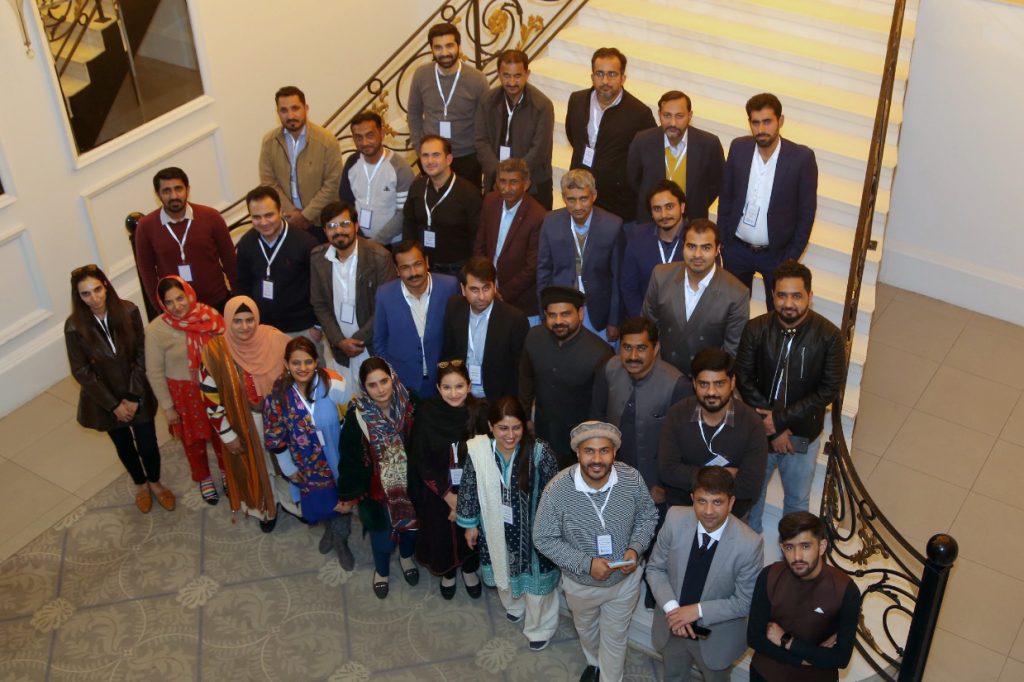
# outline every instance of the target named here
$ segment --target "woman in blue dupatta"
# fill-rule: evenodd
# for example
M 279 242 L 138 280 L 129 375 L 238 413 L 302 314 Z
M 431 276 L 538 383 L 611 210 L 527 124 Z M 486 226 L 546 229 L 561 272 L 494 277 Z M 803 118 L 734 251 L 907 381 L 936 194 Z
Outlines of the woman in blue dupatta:
M 317 366 L 318 355 L 314 344 L 304 336 L 291 339 L 285 349 L 285 374 L 276 381 L 264 404 L 263 411 L 265 448 L 273 454 L 282 473 L 292 484 L 293 499 L 299 502 L 303 520 L 311 524 L 324 522 L 324 537 L 320 542 L 322 554 L 335 548 L 340 565 L 351 571 L 355 563 L 347 544 L 351 516 L 345 515 L 340 517 L 335 509 L 338 503 L 337 486 L 339 467 L 338 444 L 342 419 L 352 392 L 340 375 Z

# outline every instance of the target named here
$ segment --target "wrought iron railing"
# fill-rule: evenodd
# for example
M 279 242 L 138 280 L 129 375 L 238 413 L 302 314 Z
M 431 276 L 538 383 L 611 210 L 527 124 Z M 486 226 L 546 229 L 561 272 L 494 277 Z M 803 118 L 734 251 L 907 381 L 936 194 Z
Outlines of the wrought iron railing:
M 863 599 L 856 649 L 882 679 L 903 682 L 922 679 L 949 572 L 958 552 L 955 539 L 940 533 L 929 539 L 926 558 L 893 527 L 868 492 L 853 466 L 843 429 L 842 415 L 846 373 L 839 397 L 832 406 L 832 434 L 826 449 L 829 455 L 820 512 L 828 528 L 830 544 L 828 560 L 853 577 L 862 591 Z M 846 347 L 846 363 L 849 367 L 867 252 L 875 247 L 871 235 L 906 4 L 906 0 L 895 0 L 852 254 L 841 328 Z
M 47 40 L 50 45 L 57 74 L 59 78 L 65 73 L 86 33 L 94 23 L 103 23 L 115 18 L 107 15 L 102 0 L 40 0 L 38 6 Z

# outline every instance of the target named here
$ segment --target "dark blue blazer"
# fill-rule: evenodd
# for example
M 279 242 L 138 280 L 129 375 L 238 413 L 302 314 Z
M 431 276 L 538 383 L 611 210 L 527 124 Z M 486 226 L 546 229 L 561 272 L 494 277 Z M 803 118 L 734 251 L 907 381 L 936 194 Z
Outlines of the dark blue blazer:
M 621 218 L 599 207 L 594 207 L 584 255 L 582 276 L 589 318 L 595 329 L 602 331 L 609 325 L 618 326 L 622 317 L 619 277 L 625 242 Z M 577 286 L 575 268 L 576 246 L 570 225 L 571 217 L 564 207 L 548 214 L 541 227 L 537 269 L 537 294 L 549 285 Z
M 440 360 L 444 341 L 444 319 L 446 307 L 450 298 L 460 293 L 457 279 L 449 275 L 430 273 L 433 281 L 422 350 L 411 311 L 403 295 L 400 280 L 393 280 L 379 286 L 376 298 L 373 347 L 375 353 L 389 362 L 405 386 L 423 397 L 428 397 L 436 394 L 437 364 Z M 425 355 L 428 374 L 424 379 L 422 369 L 422 359 Z
M 810 148 L 782 138 L 768 213 L 769 250 L 778 262 L 791 258 L 798 259 L 806 248 L 816 213 L 818 171 L 814 153 Z M 752 160 L 756 144 L 752 136 L 736 138 L 731 144 L 724 172 L 717 216 L 721 243 L 727 248 L 732 241 L 743 212 Z
M 662 264 L 658 241 L 658 227 L 650 222 L 635 226 L 629 236 L 625 247 L 620 279 L 620 289 L 626 316 L 636 316 L 641 314 L 642 307 L 652 273 L 656 266 Z M 683 250 L 682 237 L 686 234 L 681 231 L 678 246 L 670 262 L 683 262 Z M 666 255 L 672 249 L 668 248 Z

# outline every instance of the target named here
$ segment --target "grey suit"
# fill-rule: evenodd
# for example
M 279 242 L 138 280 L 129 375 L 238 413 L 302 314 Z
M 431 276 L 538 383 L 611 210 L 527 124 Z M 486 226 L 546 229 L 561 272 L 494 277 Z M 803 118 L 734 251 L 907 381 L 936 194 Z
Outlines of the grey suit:
M 763 567 L 763 539 L 740 520 L 730 515 L 713 558 L 699 603 L 703 616 L 696 623 L 711 630 L 711 635 L 706 640 L 698 640 L 700 653 L 706 666 L 712 670 L 726 670 L 746 649 L 746 622 L 757 577 Z M 663 651 L 671 638 L 663 606 L 679 598 L 697 527 L 697 517 L 691 508 L 675 506 L 670 508 L 646 569 L 647 581 L 659 608 L 655 612 L 652 631 L 652 642 L 659 651 Z M 666 660 L 666 673 L 672 672 L 669 668 L 670 662 Z
M 360 327 L 351 337 L 364 342 L 372 356 L 373 326 L 377 287 L 397 277 L 390 253 L 376 242 L 358 236 L 357 249 L 358 258 L 356 268 L 356 324 Z M 313 249 L 310 254 L 310 300 L 318 323 L 322 328 L 335 360 L 341 365 L 347 367 L 350 359 L 337 345 L 346 338 L 339 325 L 337 307 L 334 302 L 333 283 L 333 262 L 326 258 L 327 249 L 335 249 L 331 244 L 323 244 Z
M 743 330 L 749 319 L 749 290 L 722 267 L 718 267 L 696 306 L 691 319 L 686 319 L 685 292 L 685 266 L 682 262 L 656 265 L 652 274 L 644 300 L 642 314 L 656 324 L 659 330 L 662 359 L 674 366 L 687 376 L 691 376 L 691 362 L 697 353 L 707 347 L 721 347 L 735 357 Z

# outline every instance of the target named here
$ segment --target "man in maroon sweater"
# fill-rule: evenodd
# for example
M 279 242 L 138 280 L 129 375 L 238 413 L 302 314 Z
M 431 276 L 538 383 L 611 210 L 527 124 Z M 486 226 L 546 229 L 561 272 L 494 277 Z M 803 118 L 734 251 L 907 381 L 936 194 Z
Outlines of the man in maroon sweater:
M 217 210 L 203 205 L 189 203 L 189 181 L 184 171 L 176 166 L 159 170 L 153 178 L 154 190 L 162 204 L 161 208 L 148 214 L 139 221 L 135 239 L 136 259 L 143 288 L 152 304 L 159 310 L 157 288 L 158 280 L 167 275 L 177 275 L 191 283 L 200 301 L 215 307 L 221 312 L 236 285 L 236 258 L 235 249 L 225 222 Z
M 779 542 L 785 559 L 762 569 L 755 585 L 747 631 L 748 644 L 755 651 L 749 673 L 751 682 L 832 682 L 838 680 L 838 670 L 847 666 L 852 655 L 860 610 L 861 594 L 850 576 L 823 560 L 827 545 L 824 523 L 818 517 L 808 512 L 799 511 L 788 514 L 779 521 Z

